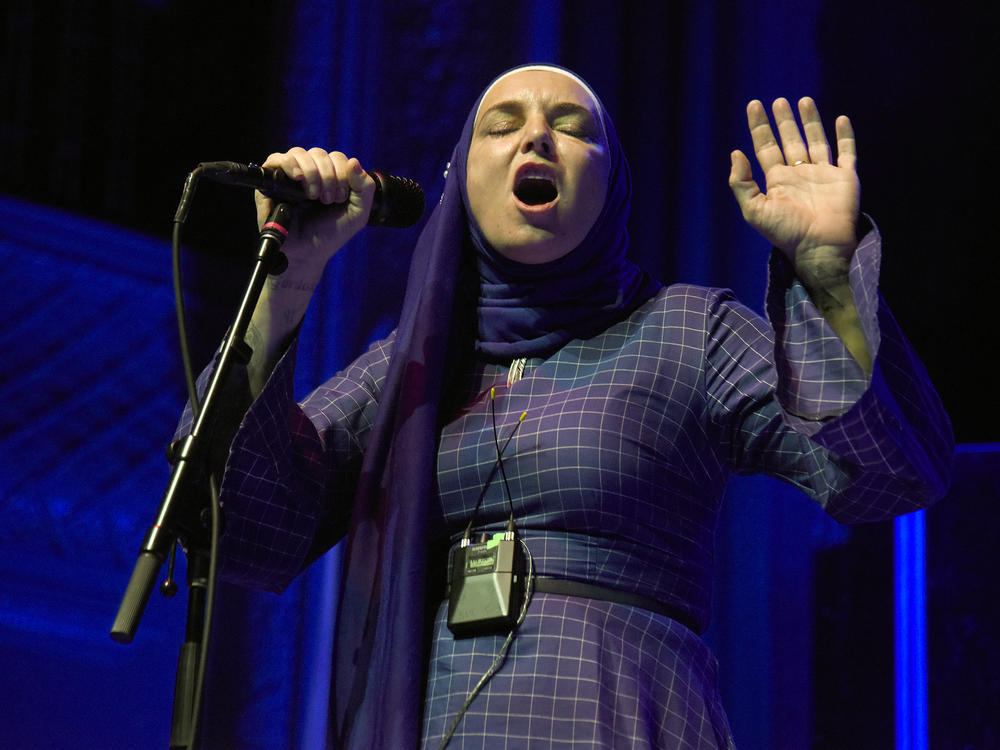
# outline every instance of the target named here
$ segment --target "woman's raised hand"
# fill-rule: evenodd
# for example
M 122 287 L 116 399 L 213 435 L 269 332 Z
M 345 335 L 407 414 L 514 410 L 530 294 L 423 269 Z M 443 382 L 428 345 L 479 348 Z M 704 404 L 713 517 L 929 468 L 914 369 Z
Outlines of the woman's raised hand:
M 793 262 L 798 276 L 809 287 L 837 267 L 846 275 L 847 263 L 857 245 L 856 230 L 859 208 L 860 186 L 856 171 L 856 152 L 854 132 L 849 119 L 841 115 L 836 122 L 837 151 L 835 164 L 815 102 L 807 97 L 799 100 L 798 107 L 804 139 L 788 101 L 783 98 L 776 99 L 772 108 L 780 142 L 775 137 L 762 103 L 756 99 L 747 105 L 748 124 L 756 156 L 765 178 L 765 193 L 761 191 L 753 177 L 749 159 L 740 150 L 732 151 L 729 183 L 746 220 Z
M 797 277 L 807 290 L 816 306 L 867 374 L 871 372 L 872 356 L 862 330 L 849 281 L 850 261 L 858 243 L 856 236 L 861 188 L 856 172 L 856 153 L 854 133 L 849 119 L 843 115 L 836 120 L 837 152 L 835 165 L 815 103 L 807 96 L 798 103 L 804 139 L 787 100 L 778 98 L 772 108 L 781 143 L 775 137 L 762 104 L 755 99 L 747 107 L 748 123 L 756 156 L 765 176 L 766 192 L 762 193 L 753 178 L 749 160 L 740 150 L 732 151 L 729 183 L 746 220 L 792 261 Z

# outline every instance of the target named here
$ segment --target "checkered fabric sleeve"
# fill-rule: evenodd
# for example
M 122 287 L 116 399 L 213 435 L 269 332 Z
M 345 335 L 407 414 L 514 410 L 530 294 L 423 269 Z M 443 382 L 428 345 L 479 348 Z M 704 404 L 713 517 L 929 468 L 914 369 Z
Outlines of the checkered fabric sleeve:
M 873 375 L 868 379 L 792 275 L 790 264 L 776 252 L 771 258 L 767 311 L 776 334 L 775 365 L 778 376 L 776 395 L 787 424 L 827 450 L 831 459 L 824 471 L 835 476 L 836 491 L 814 493 L 827 512 L 841 522 L 869 521 L 890 518 L 928 505 L 944 494 L 950 481 L 954 442 L 949 420 L 925 370 L 877 290 L 882 240 L 873 225 L 855 251 L 850 272 L 851 287 L 867 344 L 874 355 Z
M 349 513 L 366 442 L 372 426 L 394 336 L 375 343 L 359 359 L 315 391 L 301 407 L 292 398 L 296 343 L 291 345 L 243 417 L 230 447 L 223 476 L 220 500 L 225 524 L 220 542 L 220 577 L 231 582 L 275 592 L 283 591 L 297 574 L 346 532 Z M 186 408 L 177 434 L 185 434 L 191 429 L 190 407 Z M 235 381 L 228 390 L 235 397 L 246 386 Z M 199 388 L 203 388 L 211 371 L 211 366 L 199 378 Z

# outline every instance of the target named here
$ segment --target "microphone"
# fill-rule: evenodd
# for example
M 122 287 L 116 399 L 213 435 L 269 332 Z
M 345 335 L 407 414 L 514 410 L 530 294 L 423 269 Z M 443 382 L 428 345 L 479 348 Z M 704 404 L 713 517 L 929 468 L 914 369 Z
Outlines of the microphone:
M 424 193 L 419 184 L 410 179 L 386 174 L 376 171 L 367 171 L 368 175 L 375 181 L 375 194 L 367 225 L 403 228 L 413 225 L 421 218 L 424 210 Z M 292 179 L 279 169 L 227 161 L 204 162 L 198 165 L 201 175 L 218 183 L 254 188 L 275 200 L 292 203 L 300 203 L 310 201 L 301 182 Z

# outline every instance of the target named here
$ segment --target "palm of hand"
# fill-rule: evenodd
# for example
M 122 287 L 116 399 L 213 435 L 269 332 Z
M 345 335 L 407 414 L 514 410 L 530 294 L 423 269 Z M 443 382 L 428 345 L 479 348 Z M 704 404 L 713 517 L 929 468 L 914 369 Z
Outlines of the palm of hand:
M 784 251 L 791 260 L 816 248 L 834 246 L 849 257 L 856 243 L 855 230 L 859 207 L 860 184 L 854 171 L 827 164 L 803 164 L 795 167 L 775 166 L 766 173 L 766 193 L 761 193 L 748 204 L 746 215 L 747 221 L 774 245 Z

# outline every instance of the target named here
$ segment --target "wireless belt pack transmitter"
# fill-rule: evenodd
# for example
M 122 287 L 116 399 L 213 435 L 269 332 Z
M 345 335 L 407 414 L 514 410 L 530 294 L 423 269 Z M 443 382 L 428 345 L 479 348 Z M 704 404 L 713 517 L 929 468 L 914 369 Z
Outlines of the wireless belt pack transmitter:
M 456 548 L 452 556 L 452 580 L 450 589 L 447 626 L 457 639 L 485 634 L 507 633 L 515 627 L 521 610 L 525 593 L 526 568 L 523 549 L 512 531 L 495 533 L 489 540 Z

